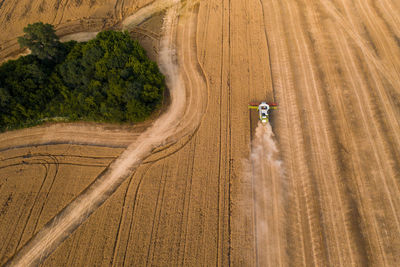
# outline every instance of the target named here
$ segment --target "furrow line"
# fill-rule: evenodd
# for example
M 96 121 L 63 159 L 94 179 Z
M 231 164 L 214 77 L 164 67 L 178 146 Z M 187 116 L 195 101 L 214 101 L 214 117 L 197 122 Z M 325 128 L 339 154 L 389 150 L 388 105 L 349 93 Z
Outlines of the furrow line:
M 353 90 L 357 100 L 357 105 L 360 111 L 360 116 L 363 124 L 366 130 L 366 134 L 368 135 L 369 144 L 373 151 L 376 161 L 379 166 L 380 158 L 377 154 L 376 147 L 372 141 L 373 139 L 370 133 L 369 121 L 365 114 L 365 110 L 368 114 L 370 108 L 366 108 L 366 109 L 362 107 L 364 102 L 360 96 L 356 88 L 360 88 L 364 89 L 364 86 L 358 86 L 354 80 L 356 77 L 359 81 L 361 79 L 358 73 L 358 69 L 355 65 L 354 60 L 349 49 L 349 45 L 344 37 L 339 34 L 337 34 L 338 43 L 340 48 L 343 52 L 340 54 L 344 57 L 342 62 L 346 62 L 345 66 L 347 71 L 346 73 L 352 73 L 348 77 L 351 83 L 351 87 Z M 378 231 L 379 231 L 375 217 L 372 221 L 375 226 L 375 238 L 378 242 L 380 252 L 381 250 L 382 260 L 382 264 L 387 265 L 387 261 L 386 256 L 382 247 L 383 241 L 382 242 Z M 380 167 L 380 171 L 378 172 L 382 177 L 382 167 Z M 363 93 L 364 90 L 360 91 Z
M 223 151 L 222 144 L 222 104 L 219 107 L 219 120 L 218 124 L 219 128 L 219 140 L 218 169 L 218 208 L 221 204 L 221 192 L 223 197 L 224 197 L 224 188 L 222 185 L 221 180 L 226 173 L 222 174 L 222 155 Z M 219 98 L 220 103 L 222 100 L 224 65 L 224 24 L 225 14 L 224 10 L 225 4 L 225 0 L 222 0 L 221 3 L 222 7 L 221 18 L 221 49 L 220 55 L 221 59 L 219 63 L 220 65 L 220 75 Z M 224 233 L 223 228 L 220 232 L 221 226 L 224 222 L 223 217 L 220 216 L 220 212 L 218 212 L 218 230 L 217 251 L 216 266 L 222 266 L 223 260 Z M 209 24 L 210 6 L 207 6 L 207 16 L 205 25 L 206 25 L 205 29 L 209 29 L 208 28 Z M 203 39 L 205 43 L 205 40 L 206 30 L 204 30 L 204 34 Z M 204 48 L 203 63 L 205 58 L 206 52 Z M 219 236 L 222 231 L 222 237 L 220 240 Z M 202 48 L 207 47 L 204 42 Z M 224 199 L 222 199 L 223 204 L 225 204 Z M 223 211 L 225 211 L 225 206 L 223 206 Z M 221 257 L 220 256 L 220 250 L 222 250 Z M 220 265 L 220 261 L 222 262 Z
M 346 248 L 346 251 L 338 239 L 338 258 L 337 259 L 342 266 L 348 266 L 348 262 L 343 264 L 342 258 L 346 261 L 345 254 L 349 258 L 352 266 L 355 266 L 354 254 L 350 234 L 347 223 L 349 219 L 344 209 L 348 206 L 344 203 L 348 203 L 348 198 L 340 189 L 339 183 L 336 177 L 340 177 L 344 174 L 339 172 L 339 167 L 336 159 L 331 159 L 332 165 L 331 164 L 332 179 L 328 179 L 324 182 L 327 194 L 331 194 L 329 188 L 335 188 L 335 194 L 332 196 L 339 201 L 338 210 L 333 206 L 337 201 L 331 199 L 330 205 L 328 212 L 332 212 L 331 221 L 335 222 L 334 218 L 337 218 L 336 211 L 339 210 L 339 218 L 341 219 L 341 223 L 338 222 L 337 231 L 341 232 L 345 232 Z M 309 36 L 310 40 L 309 41 L 313 47 L 312 52 L 315 49 L 321 53 L 317 54 L 314 53 L 314 58 L 322 67 L 322 71 L 327 75 L 320 74 L 320 83 L 324 83 L 325 83 L 324 79 L 326 79 L 328 87 L 340 88 L 333 79 L 334 67 L 331 65 L 332 59 L 328 57 L 331 53 L 328 49 L 327 45 L 324 46 L 324 38 L 318 38 L 312 39 L 314 36 Z M 330 129 L 329 132 L 332 132 L 334 136 L 330 138 L 325 130 L 325 139 L 328 146 L 328 151 L 329 155 L 334 155 L 335 150 L 334 145 L 340 142 L 339 139 L 337 129 L 333 122 L 334 121 L 333 114 L 338 109 L 331 110 L 329 103 L 332 103 L 329 98 L 331 91 L 335 92 L 337 90 L 331 90 L 319 83 L 319 87 L 325 90 L 316 90 L 316 96 L 320 98 L 324 102 L 323 105 L 329 109 L 329 112 L 321 115 L 325 117 Z M 311 7 L 299 13 L 307 18 L 303 17 L 303 21 L 308 24 L 302 28 L 311 29 L 310 34 L 317 36 L 323 36 L 326 30 L 322 30 L 320 22 L 316 13 L 315 6 L 311 6 Z M 318 108 L 322 110 L 321 104 Z M 342 200 L 344 196 L 347 200 Z M 306 18 L 311 19 L 308 22 Z
M 319 82 L 314 71 L 312 66 L 314 65 L 309 54 L 309 47 L 306 41 L 301 26 L 300 28 L 301 19 L 299 18 L 297 23 L 298 27 L 294 30 L 296 25 L 292 23 L 293 35 L 294 36 L 298 33 L 299 37 L 295 37 L 295 42 L 300 60 L 301 69 L 303 73 L 303 83 L 306 101 L 305 102 L 305 106 L 311 109 L 310 113 L 311 120 L 309 120 L 311 132 L 310 133 L 310 148 L 312 152 L 311 157 L 313 157 L 317 165 L 313 169 L 318 177 L 321 181 L 322 188 L 318 186 L 318 181 L 316 187 L 321 190 L 320 199 L 322 206 L 326 205 L 329 207 L 322 211 L 322 219 L 326 229 L 330 223 L 333 229 L 333 238 L 336 245 L 335 251 L 338 255 L 334 257 L 330 256 L 331 251 L 327 248 L 327 259 L 332 265 L 332 261 L 335 257 L 339 262 L 339 266 L 343 266 L 339 252 L 340 247 L 338 237 L 338 230 L 335 223 L 335 216 L 329 211 L 334 211 L 332 204 L 333 202 L 329 192 L 329 187 L 327 184 L 327 176 L 334 176 L 335 163 L 331 156 L 331 148 L 329 144 L 329 137 L 327 131 L 327 127 L 324 122 L 326 122 L 326 116 L 323 112 L 321 101 L 321 98 L 318 93 Z M 288 4 L 289 18 L 293 17 L 293 11 L 297 14 L 298 5 L 295 11 Z M 321 157 L 321 151 L 327 152 L 325 154 L 329 159 L 325 166 L 324 161 Z M 325 246 L 333 247 L 326 244 L 328 242 L 325 228 L 322 234 L 324 240 Z M 324 219 L 324 211 L 328 211 L 329 221 Z M 327 197 L 327 203 L 321 199 Z M 315 114 L 319 114 L 317 120 Z M 320 133 L 324 136 L 322 137 L 317 133 Z M 290 19 L 289 21 L 293 22 L 294 20 Z M 310 78 L 311 82 L 307 82 Z
M 192 160 L 189 168 L 189 164 L 188 166 L 188 176 L 189 174 L 190 173 L 190 177 L 189 182 L 186 183 L 186 187 L 184 199 L 183 204 L 184 205 L 183 214 L 182 229 L 185 229 L 181 234 L 180 240 L 184 240 L 182 249 L 181 244 L 179 248 L 180 251 L 178 259 L 180 266 L 185 266 L 186 245 L 187 243 L 187 236 L 189 224 L 189 217 L 190 213 L 189 209 L 191 205 L 192 193 L 193 176 L 194 170 L 194 165 L 195 159 L 194 155 L 196 150 L 197 139 L 197 135 L 193 142 L 193 151 Z M 183 225 L 185 221 L 185 228 Z M 179 257 L 181 257 L 181 260 L 179 260 Z M 190 172 L 189 171 L 190 168 Z
M 387 8 L 385 4 L 384 7 L 384 12 L 382 12 L 381 8 L 378 7 L 376 2 L 371 0 L 367 3 L 370 8 L 372 13 L 375 13 L 378 18 L 379 18 L 386 28 L 392 39 L 399 44 L 400 39 L 400 32 L 397 25 L 396 24 L 396 20 L 394 16 L 388 12 L 386 8 Z
M 36 195 L 35 199 L 28 213 L 27 219 L 25 221 L 24 226 L 22 230 L 21 234 L 17 243 L 15 250 L 17 250 L 20 248 L 21 242 L 23 238 L 25 231 L 31 217 L 32 213 L 37 201 L 39 200 L 39 196 L 43 188 L 48 176 L 50 166 L 47 161 L 44 160 L 45 163 L 41 163 L 41 164 L 45 169 L 45 175 L 43 180 Z
M 38 223 L 42 214 L 44 207 L 46 204 L 49 198 L 50 191 L 52 190 L 53 186 L 58 174 L 59 168 L 59 162 L 57 158 L 53 156 L 49 156 L 49 158 L 53 160 L 55 166 L 55 170 L 52 181 L 46 193 L 46 195 L 44 199 L 44 201 L 40 209 L 39 216 L 38 214 L 37 219 L 35 225 L 33 229 L 33 234 L 35 234 L 37 229 Z M 49 163 L 49 170 L 51 165 Z
M 127 204 L 128 192 L 134 179 L 136 172 L 132 174 L 131 178 L 130 178 L 124 194 L 123 202 L 121 208 L 121 213 L 118 224 L 117 233 L 114 241 L 112 257 L 110 261 L 110 265 L 114 267 L 114 262 L 117 256 L 118 252 L 118 248 L 120 244 L 120 240 L 121 236 L 122 228 L 121 226 L 126 218 L 126 208 Z M 127 249 L 127 247 L 125 247 L 125 252 Z M 150 167 L 149 165 L 148 170 Z M 140 178 L 139 181 L 141 180 Z
M 316 84 L 314 74 L 310 68 L 310 64 L 308 56 L 304 57 L 303 53 L 308 52 L 307 47 L 300 48 L 302 43 L 304 47 L 304 40 L 300 43 L 299 38 L 302 38 L 302 34 L 300 37 L 295 36 L 301 32 L 300 28 L 296 28 L 297 23 L 293 19 L 292 8 L 286 2 L 286 9 L 289 15 L 287 18 L 290 24 L 289 28 L 294 39 L 293 40 L 297 47 L 295 55 L 299 57 L 302 73 L 298 73 L 302 78 L 306 93 L 306 103 L 305 105 L 303 99 L 300 100 L 299 97 L 305 97 L 298 94 L 301 92 L 295 92 L 298 101 L 301 101 L 302 105 L 309 107 L 312 109 L 314 108 L 314 102 L 311 101 L 310 91 L 314 88 Z M 316 233 L 317 229 L 310 229 L 314 232 L 314 236 L 311 236 L 311 244 L 315 244 L 316 248 L 312 251 L 313 253 L 314 264 L 317 266 L 325 266 L 326 261 L 330 262 L 325 239 L 324 230 L 325 224 L 320 222 L 321 229 Z M 314 214 L 320 213 L 319 195 L 317 186 L 310 180 L 313 176 L 312 171 L 309 178 L 302 179 L 302 186 L 305 188 L 310 188 L 311 192 L 307 195 L 305 193 L 305 197 L 310 202 L 314 202 L 315 207 Z M 311 111 L 310 115 L 311 117 L 311 121 L 306 121 L 312 125 L 310 125 L 311 133 L 310 140 L 307 140 L 310 144 L 312 150 L 317 149 L 321 150 L 320 145 L 319 137 L 317 133 L 317 125 L 314 123 L 318 120 L 314 120 L 314 111 Z M 321 160 L 318 154 L 314 159 L 316 162 L 316 166 L 321 166 Z M 316 169 L 320 176 L 325 176 L 324 170 L 317 168 Z M 307 215 L 310 222 L 313 219 L 311 210 Z M 311 87 L 306 81 L 311 77 L 312 83 Z M 307 152 L 304 150 L 305 157 L 307 157 Z M 317 144 L 313 144 L 313 140 Z M 318 200 L 313 198 L 318 197 Z M 319 106 L 320 103 L 316 102 Z M 319 114 L 319 112 L 315 112 L 315 113 Z M 325 132 L 325 129 L 321 130 Z M 307 71 L 307 73 L 303 72 Z
M 124 266 L 128 265 L 126 263 L 126 256 L 129 246 L 130 240 L 132 233 L 132 227 L 135 221 L 134 218 L 135 218 L 135 214 L 139 192 L 143 181 L 149 170 L 152 168 L 153 164 L 149 164 L 142 174 L 138 180 L 137 186 L 136 186 L 134 195 L 134 199 L 132 205 L 132 214 L 131 219 L 129 225 L 129 229 L 127 232 L 127 239 L 125 247 L 124 255 L 122 259 L 122 265 Z
M 369 261 L 367 254 L 372 254 L 372 241 L 369 235 L 365 236 L 365 231 L 369 231 L 364 228 L 373 227 L 372 233 L 377 233 L 377 228 L 375 219 L 371 213 L 370 204 L 370 200 L 366 194 L 361 192 L 369 192 L 363 180 L 359 175 L 363 173 L 362 166 L 362 161 L 360 157 L 361 154 L 355 140 L 356 137 L 351 129 L 354 128 L 349 122 L 349 120 L 342 114 L 340 122 L 343 126 L 338 126 L 344 131 L 343 136 L 345 144 L 348 148 L 351 158 L 348 162 L 351 166 L 350 177 L 346 178 L 350 181 L 351 190 L 348 194 L 352 193 L 356 195 L 356 208 L 361 215 L 360 218 L 355 217 L 354 219 L 359 220 L 359 227 L 363 228 L 358 233 L 361 239 L 366 238 L 369 246 L 364 248 L 368 252 L 363 252 L 363 258 L 360 259 L 360 263 L 355 266 L 365 266 Z M 331 29 L 333 41 L 331 43 L 335 44 L 336 50 L 338 51 L 337 56 L 340 63 L 347 67 L 348 61 L 348 57 L 342 50 L 342 48 L 338 39 L 338 33 L 333 25 L 329 28 Z M 334 90 L 334 99 L 336 99 L 336 103 L 340 103 L 337 108 L 341 114 L 349 113 L 349 105 L 346 105 L 346 101 L 351 101 L 345 92 Z M 342 85 L 344 88 L 346 84 L 345 77 L 339 76 L 343 80 Z M 361 245 L 356 244 L 352 247 L 362 249 Z M 352 234 L 353 236 L 357 233 L 353 231 Z M 372 224 L 366 224 L 366 222 L 372 222 Z M 356 112 L 351 109 L 350 113 Z M 346 73 L 350 73 L 349 68 Z
M 372 2 L 375 6 L 375 4 L 379 4 L 383 10 L 384 11 L 383 14 L 391 18 L 389 19 L 391 22 L 393 31 L 396 32 L 396 37 L 399 38 L 400 38 L 400 26 L 399 9 L 397 9 L 393 6 L 391 1 L 389 0 L 384 0 L 380 1 L 377 1 L 377 3 L 373 2 Z
M 275 19 L 277 32 L 277 40 L 271 36 L 271 48 L 277 48 L 272 55 L 272 61 L 275 57 L 276 63 L 271 66 L 276 66 L 277 70 L 275 90 L 276 89 L 277 100 L 281 100 L 282 112 L 285 116 L 283 117 L 285 121 L 282 129 L 290 129 L 291 135 L 285 135 L 288 136 L 286 145 L 289 150 L 284 151 L 284 157 L 288 170 L 289 180 L 292 184 L 294 199 L 297 213 L 296 214 L 298 223 L 295 229 L 299 229 L 300 241 L 300 243 L 294 247 L 295 252 L 299 246 L 301 249 L 302 266 L 307 266 L 306 239 L 305 233 L 301 230 L 302 226 L 302 218 L 300 206 L 301 196 L 298 195 L 297 186 L 302 187 L 300 191 L 304 193 L 305 188 L 303 183 L 303 179 L 308 176 L 308 169 L 300 153 L 301 146 L 304 146 L 302 135 L 300 131 L 300 119 L 298 115 L 298 107 L 294 98 L 294 93 L 288 91 L 294 87 L 292 74 L 290 71 L 290 62 L 287 43 L 283 42 L 282 36 L 285 36 L 285 32 L 282 28 L 282 25 L 285 25 L 284 20 L 278 16 L 282 12 L 273 0 L 271 8 L 272 16 Z M 305 209 L 308 219 L 311 206 L 309 200 L 305 199 Z M 311 220 L 306 220 L 306 226 L 311 236 L 313 235 Z M 314 243 L 310 243 L 312 252 L 314 249 Z M 300 181 L 293 180 L 298 174 Z M 283 132 L 282 140 L 284 140 L 285 132 Z M 297 261 L 295 257 L 294 262 Z M 268 7 L 266 10 L 270 10 Z
M 343 30 L 347 33 L 349 37 L 353 39 L 363 52 L 367 60 L 370 60 L 375 65 L 377 69 L 383 76 L 387 78 L 389 82 L 393 83 L 394 86 L 399 87 L 400 84 L 399 73 L 394 72 L 392 69 L 387 66 L 380 60 L 366 43 L 366 42 L 357 32 L 353 30 L 353 28 L 343 17 L 334 6 L 330 2 L 326 0 L 322 0 L 321 2 L 328 13 Z

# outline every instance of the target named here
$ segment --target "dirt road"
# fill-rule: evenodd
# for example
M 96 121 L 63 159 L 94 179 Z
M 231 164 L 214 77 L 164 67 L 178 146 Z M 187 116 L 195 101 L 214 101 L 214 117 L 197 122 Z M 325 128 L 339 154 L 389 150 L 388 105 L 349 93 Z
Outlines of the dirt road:
M 400 55 L 400 5 L 394 0 L 374 1 L 333 1 L 205 0 L 191 7 L 192 1 L 186 1 L 186 11 L 176 18 L 177 27 L 174 33 L 177 60 L 187 93 L 185 98 L 192 108 L 182 112 L 180 139 L 155 150 L 136 170 L 133 176 L 124 181 L 104 203 L 43 262 L 44 266 L 99 265 L 153 265 L 196 266 L 200 265 L 241 266 L 397 266 L 400 253 L 400 86 L 399 77 Z M 248 101 L 265 100 L 279 102 L 279 109 L 272 116 L 272 132 L 262 131 L 261 137 L 274 135 L 274 143 L 256 143 L 247 108 Z M 270 162 L 268 153 L 276 147 Z M 253 170 L 248 173 L 249 159 Z M 200 121 L 193 129 L 192 121 Z M 262 180 L 253 169 L 260 171 Z M 196 99 L 205 100 L 192 103 Z
M 109 167 L 100 177 L 77 198 L 72 202 L 60 213 L 54 218 L 32 239 L 15 256 L 9 263 L 14 266 L 30 266 L 38 263 L 49 254 L 99 206 L 120 186 L 127 177 L 131 176 L 133 171 L 151 152 L 155 148 L 165 143 L 168 138 L 176 138 L 183 129 L 186 131 L 192 131 L 201 117 L 189 115 L 189 117 L 183 125 L 181 120 L 186 118 L 185 109 L 192 108 L 199 110 L 196 104 L 204 98 L 199 98 L 193 99 L 194 91 L 190 97 L 186 98 L 186 91 L 182 80 L 180 71 L 175 64 L 173 58 L 175 51 L 172 47 L 177 24 L 177 16 L 181 6 L 176 4 L 166 14 L 164 29 L 165 38 L 162 42 L 160 53 L 160 59 L 161 69 L 166 76 L 167 85 L 170 89 L 171 101 L 171 106 L 151 127 L 139 136 L 137 140 L 128 147 Z M 187 103 L 186 99 L 190 99 Z M 197 74 L 192 71 L 192 74 Z

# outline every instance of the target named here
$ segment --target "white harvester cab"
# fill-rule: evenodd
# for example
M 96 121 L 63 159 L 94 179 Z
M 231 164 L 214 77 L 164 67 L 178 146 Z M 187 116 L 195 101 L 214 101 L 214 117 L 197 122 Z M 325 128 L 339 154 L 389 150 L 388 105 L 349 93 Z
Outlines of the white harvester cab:
M 258 102 L 251 102 L 248 107 L 251 109 L 257 109 L 259 113 L 259 120 L 264 124 L 268 123 L 269 121 L 269 110 L 273 109 L 277 109 L 277 105 L 276 103 Z
M 258 107 L 259 114 L 259 118 L 262 123 L 268 123 L 269 119 L 269 116 L 268 112 L 270 108 L 270 107 L 266 102 L 262 102 Z

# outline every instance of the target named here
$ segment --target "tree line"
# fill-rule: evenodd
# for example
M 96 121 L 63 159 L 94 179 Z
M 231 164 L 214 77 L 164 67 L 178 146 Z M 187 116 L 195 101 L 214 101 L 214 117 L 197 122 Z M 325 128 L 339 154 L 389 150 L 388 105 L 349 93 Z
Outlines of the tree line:
M 21 46 L 29 48 L 32 54 L 9 61 L 0 66 L 0 131 L 36 125 L 53 118 L 61 117 L 68 121 L 75 121 L 80 120 L 102 122 L 134 122 L 143 121 L 156 109 L 160 106 L 165 88 L 165 80 L 156 63 L 149 60 L 144 49 L 136 41 L 131 39 L 127 32 L 109 31 L 104 31 L 97 34 L 96 38 L 88 42 L 60 42 L 52 25 L 39 22 L 27 26 L 24 30 L 24 35 L 18 39 Z

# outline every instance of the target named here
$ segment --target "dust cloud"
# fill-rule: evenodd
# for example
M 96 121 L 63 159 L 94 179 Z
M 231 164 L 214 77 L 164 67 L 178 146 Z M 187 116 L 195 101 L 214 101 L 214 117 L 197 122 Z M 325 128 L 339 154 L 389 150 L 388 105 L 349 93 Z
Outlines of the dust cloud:
M 245 177 L 251 180 L 253 191 L 252 199 L 254 210 L 253 209 L 254 231 L 254 241 L 257 266 L 286 266 L 285 258 L 286 258 L 285 218 L 286 182 L 284 170 L 282 162 L 279 158 L 279 152 L 270 123 L 264 126 L 260 121 L 251 144 L 251 151 L 249 159 L 244 162 Z

